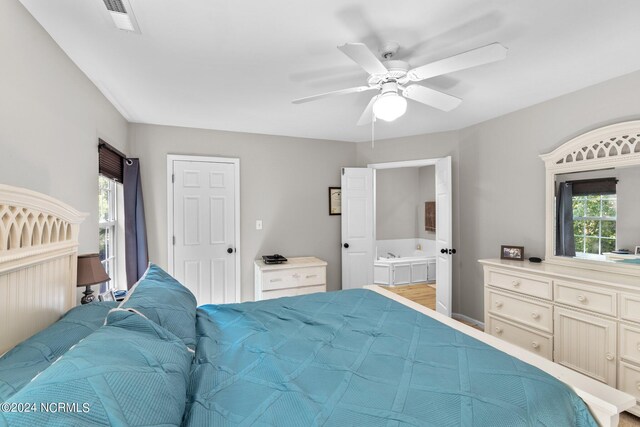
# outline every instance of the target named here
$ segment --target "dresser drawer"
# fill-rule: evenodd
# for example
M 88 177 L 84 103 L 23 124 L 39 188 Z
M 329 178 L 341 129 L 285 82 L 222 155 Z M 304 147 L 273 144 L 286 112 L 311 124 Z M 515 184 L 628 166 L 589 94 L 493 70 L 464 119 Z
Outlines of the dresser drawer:
M 551 281 L 544 278 L 534 278 L 507 273 L 500 271 L 490 270 L 488 273 L 488 283 L 492 286 L 510 290 L 527 295 L 550 300 L 552 299 L 552 286 Z
M 555 290 L 554 291 L 556 302 L 608 315 L 615 316 L 617 312 L 617 306 L 616 302 L 617 296 L 616 292 L 604 289 L 581 284 L 561 281 L 554 281 Z
M 624 362 L 620 362 L 619 369 L 618 388 L 622 391 L 632 395 L 636 398 L 637 401 L 640 401 L 640 367 L 633 366 Z
M 620 357 L 625 360 L 635 363 L 640 364 L 640 329 L 622 324 L 620 326 Z
M 261 293 L 261 300 L 265 300 L 277 298 L 303 295 L 320 292 L 326 292 L 326 285 L 313 285 L 315 286 L 310 286 L 295 288 L 284 289 L 265 291 Z
M 534 328 L 542 330 L 549 333 L 553 333 L 553 309 L 551 304 L 538 303 L 495 291 L 489 289 L 488 294 L 489 311 L 512 320 L 518 321 Z
M 553 338 L 548 335 L 540 333 L 536 333 L 507 321 L 492 316 L 488 316 L 488 329 L 485 331 L 492 335 L 546 358 L 552 361 L 553 349 Z
M 627 294 L 620 294 L 620 317 L 623 319 L 636 322 L 640 322 L 640 296 L 631 295 Z
M 310 267 L 312 268 L 288 269 L 265 272 L 262 277 L 262 290 L 266 291 L 308 286 L 319 285 L 324 285 L 326 282 L 326 269 L 323 267 Z

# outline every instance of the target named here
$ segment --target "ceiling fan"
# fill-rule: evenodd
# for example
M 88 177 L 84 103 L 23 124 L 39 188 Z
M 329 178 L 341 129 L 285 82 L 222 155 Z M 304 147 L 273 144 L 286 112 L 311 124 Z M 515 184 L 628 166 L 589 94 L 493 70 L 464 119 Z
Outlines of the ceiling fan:
M 358 121 L 357 125 L 365 125 L 378 118 L 387 121 L 393 121 L 406 113 L 407 103 L 406 98 L 445 111 L 451 111 L 461 103 L 461 99 L 448 94 L 413 83 L 450 73 L 501 60 L 506 57 L 507 49 L 499 43 L 494 43 L 418 67 L 410 69 L 408 62 L 392 59 L 399 47 L 396 43 L 390 43 L 381 49 L 381 56 L 386 61 L 382 62 L 364 43 L 347 43 L 337 48 L 363 68 L 369 75 L 366 86 L 353 87 L 298 99 L 291 102 L 298 104 L 335 96 L 366 91 L 379 91 L 372 98 Z

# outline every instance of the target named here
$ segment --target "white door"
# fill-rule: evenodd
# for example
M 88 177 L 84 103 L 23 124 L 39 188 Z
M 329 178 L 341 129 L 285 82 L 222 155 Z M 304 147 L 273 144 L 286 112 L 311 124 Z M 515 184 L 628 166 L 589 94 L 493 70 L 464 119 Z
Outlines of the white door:
M 239 302 L 239 288 L 236 281 L 236 266 L 238 262 L 236 223 L 237 163 L 173 160 L 173 208 L 173 244 L 173 275 L 195 295 L 199 304 Z
M 374 233 L 375 227 L 373 215 L 374 209 L 374 186 L 375 170 L 368 168 L 343 168 L 341 181 L 342 209 L 341 219 L 342 223 L 342 289 L 351 289 L 373 284 L 374 244 Z
M 452 259 L 455 249 L 452 248 L 452 202 L 451 179 L 451 157 L 437 159 L 435 169 L 436 199 L 436 254 L 437 258 L 436 269 L 436 311 L 451 317 Z

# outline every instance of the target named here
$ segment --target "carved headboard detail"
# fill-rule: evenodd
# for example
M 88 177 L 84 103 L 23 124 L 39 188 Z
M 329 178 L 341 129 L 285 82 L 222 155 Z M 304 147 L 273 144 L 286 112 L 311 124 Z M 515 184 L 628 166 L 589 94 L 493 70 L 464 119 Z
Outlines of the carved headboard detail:
M 52 323 L 76 303 L 76 277 L 79 225 L 87 215 L 49 196 L 26 189 L 0 184 L 0 354 L 29 336 Z

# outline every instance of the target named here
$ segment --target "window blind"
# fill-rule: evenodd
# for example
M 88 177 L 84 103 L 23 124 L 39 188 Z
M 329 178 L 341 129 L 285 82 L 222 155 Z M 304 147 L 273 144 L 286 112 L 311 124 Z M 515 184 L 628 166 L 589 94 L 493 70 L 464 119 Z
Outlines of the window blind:
M 99 157 L 99 173 L 106 177 L 121 183 L 123 182 L 123 163 L 126 157 L 123 153 L 114 148 L 100 138 L 98 147 Z

